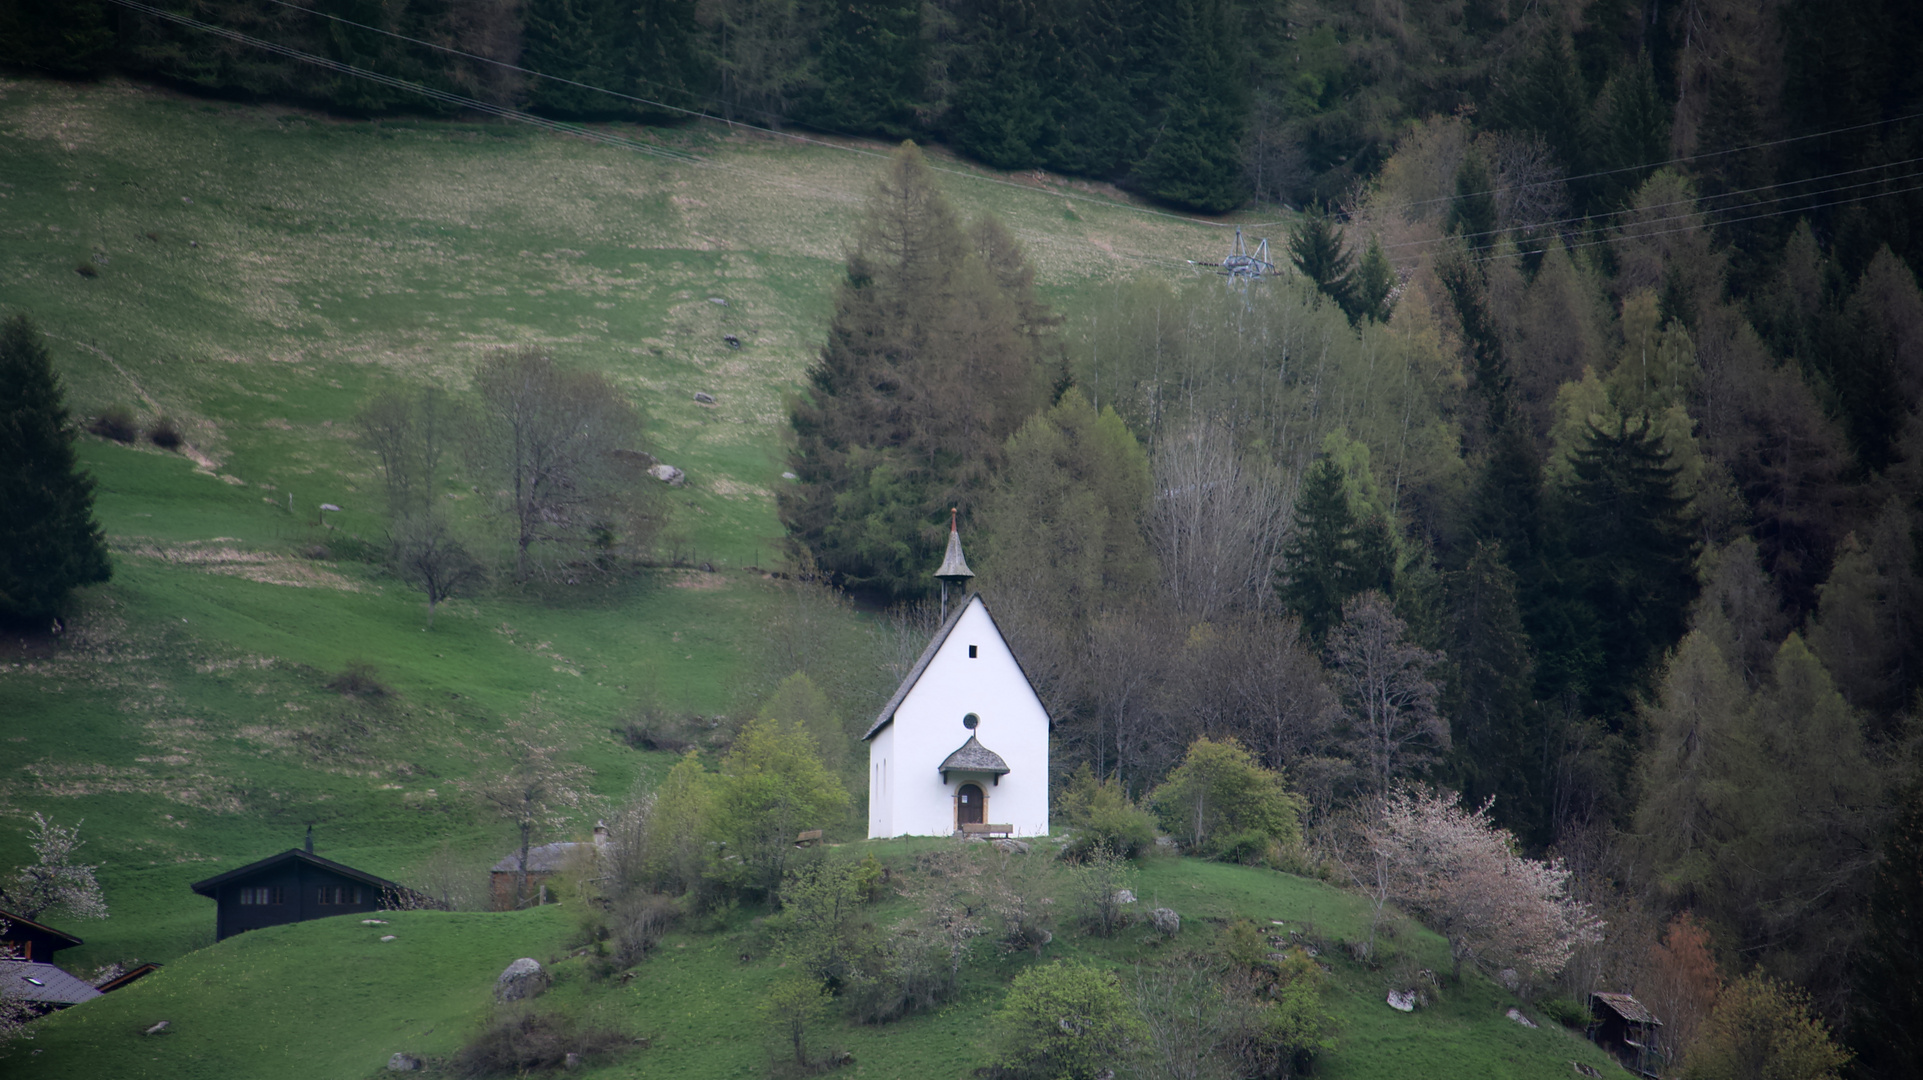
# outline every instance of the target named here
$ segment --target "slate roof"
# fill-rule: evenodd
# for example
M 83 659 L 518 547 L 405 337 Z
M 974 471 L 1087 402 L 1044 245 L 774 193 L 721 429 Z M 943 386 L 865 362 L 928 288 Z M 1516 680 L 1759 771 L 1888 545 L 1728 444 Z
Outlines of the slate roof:
M 533 873 L 546 873 L 558 871 L 564 866 L 575 849 L 593 845 L 582 842 L 555 842 L 531 847 L 528 852 L 528 872 Z M 519 873 L 519 853 L 518 849 L 495 864 L 490 871 L 496 873 Z
M 942 564 L 932 576 L 942 580 L 959 582 L 965 579 L 975 576 L 966 563 L 962 550 L 958 532 L 951 521 L 951 532 Z
M 999 627 L 981 594 L 976 592 L 959 604 L 938 629 L 926 648 L 863 737 L 864 741 L 872 738 L 894 719 L 894 715 L 970 606 L 975 603 L 981 603 L 997 635 L 1001 636 Z M 1033 682 L 1027 675 L 1020 658 L 1010 646 L 1010 653 L 1032 690 Z
M 972 732 L 966 742 L 943 761 L 938 770 L 945 776 L 949 771 L 1006 774 L 1011 771 L 1003 758 L 980 743 Z
M 33 1003 L 57 1006 L 79 1004 L 101 996 L 101 992 L 81 979 L 51 964 L 8 960 L 0 962 L 0 994 Z
M 320 857 L 297 847 L 281 853 L 192 884 L 190 888 L 200 895 L 212 897 L 220 886 L 252 876 L 257 872 L 290 860 L 296 860 L 321 869 L 327 870 L 378 889 L 390 889 L 401 893 L 412 892 L 395 883 L 349 866 Z
M 1631 995 L 1611 992 L 1594 992 L 1591 997 L 1601 1002 L 1628 1022 L 1661 1026 L 1661 1022 L 1641 1003 Z

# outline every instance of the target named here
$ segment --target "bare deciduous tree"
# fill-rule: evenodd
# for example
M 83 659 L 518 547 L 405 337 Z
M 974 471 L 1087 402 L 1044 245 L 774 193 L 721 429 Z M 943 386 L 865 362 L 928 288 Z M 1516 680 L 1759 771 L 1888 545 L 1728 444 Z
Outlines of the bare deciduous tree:
M 536 544 L 577 548 L 577 555 L 603 558 L 617 547 L 636 548 L 651 539 L 662 517 L 638 452 L 642 431 L 642 416 L 619 390 L 599 374 L 566 368 L 538 349 L 499 354 L 485 363 L 475 377 L 490 427 L 477 447 L 481 458 L 506 485 L 508 515 L 513 523 L 517 578 L 528 578 Z
M 383 392 L 363 405 L 354 421 L 363 441 L 375 455 L 390 515 L 397 521 L 426 513 L 432 507 L 443 461 L 464 421 L 459 410 L 438 387 L 427 387 Z
M 1212 423 L 1201 423 L 1160 443 L 1154 456 L 1155 498 L 1145 527 L 1162 570 L 1168 598 L 1192 622 L 1208 621 L 1228 611 L 1263 607 L 1273 601 L 1272 581 L 1289 517 L 1289 504 L 1277 471 L 1237 452 L 1227 431 Z
M 583 766 L 562 761 L 558 722 L 543 723 L 538 697 L 521 718 L 507 725 L 496 739 L 490 759 L 469 786 L 483 806 L 514 826 L 518 840 L 517 907 L 528 902 L 528 855 L 539 835 L 564 823 L 563 811 L 579 804 L 586 793 L 582 783 L 588 770 Z
M 432 628 L 438 604 L 483 583 L 487 577 L 485 569 L 453 534 L 446 520 L 437 513 L 428 511 L 397 519 L 393 526 L 392 559 L 395 570 L 407 581 L 426 595 L 428 606 L 428 629 Z
M 1450 746 L 1449 728 L 1436 707 L 1437 688 L 1427 674 L 1442 658 L 1403 639 L 1405 627 L 1382 594 L 1369 590 L 1344 604 L 1344 622 L 1331 633 L 1328 651 L 1333 680 L 1346 708 L 1344 738 L 1353 756 L 1365 767 L 1367 786 L 1376 793 L 1387 792 L 1397 777 L 1413 772 Z

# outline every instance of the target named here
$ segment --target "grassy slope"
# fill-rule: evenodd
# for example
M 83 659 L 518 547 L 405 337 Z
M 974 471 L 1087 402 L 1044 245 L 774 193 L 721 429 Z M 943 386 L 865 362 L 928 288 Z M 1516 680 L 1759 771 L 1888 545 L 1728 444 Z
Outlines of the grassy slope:
M 489 978 L 516 955 L 560 960 L 546 1005 L 652 1040 L 652 1047 L 604 1064 L 584 1075 L 705 1078 L 764 1075 L 766 1052 L 754 1011 L 780 969 L 754 919 L 739 914 L 724 929 L 673 934 L 628 984 L 593 981 L 566 951 L 569 922 L 559 907 L 508 915 L 397 914 L 388 928 L 366 928 L 350 917 L 250 933 L 185 957 L 155 977 L 44 1024 L 21 1076 L 214 1077 L 272 1075 L 290 1080 L 372 1076 L 397 1049 L 432 1057 L 450 1052 L 485 1014 Z M 1384 979 L 1325 948 L 1335 973 L 1326 1003 L 1340 1025 L 1340 1047 L 1317 1072 L 1330 1077 L 1532 1078 L 1568 1074 L 1570 1060 L 1609 1067 L 1598 1049 L 1559 1029 L 1526 1030 L 1502 1017 L 1514 1000 L 1479 976 L 1411 1017 L 1391 1011 L 1382 1001 Z M 1368 917 L 1362 901 L 1313 881 L 1259 870 L 1161 858 L 1147 863 L 1137 882 L 1145 902 L 1176 907 L 1186 919 L 1178 945 L 1205 946 L 1222 922 L 1237 915 L 1280 922 L 1329 941 L 1362 934 Z M 980 1035 L 1009 978 L 1032 959 L 1001 954 L 978 942 L 961 997 L 938 1012 L 881 1027 L 842 1026 L 830 1038 L 854 1054 L 856 1077 L 963 1076 L 986 1062 Z M 1152 962 L 1171 947 L 1136 929 L 1104 942 L 1060 934 L 1047 954 L 1112 966 L 1128 979 L 1135 963 Z M 1432 968 L 1446 963 L 1445 943 L 1425 931 L 1399 944 Z M 889 843 L 844 847 L 844 855 L 871 845 L 892 862 L 919 844 Z M 164 1039 L 137 1033 L 163 1017 L 174 1027 Z
M 771 560 L 782 395 L 796 384 L 823 326 L 841 247 L 877 159 L 697 128 L 663 136 L 709 161 L 700 168 L 498 126 L 339 122 L 285 110 L 218 106 L 114 84 L 92 88 L 0 79 L 0 309 L 29 311 L 48 334 L 79 414 L 119 401 L 184 422 L 192 458 L 86 440 L 81 455 L 100 481 L 99 513 L 117 553 L 115 582 L 90 591 L 60 644 L 10 643 L 0 655 L 0 711 L 10 752 L 0 771 L 0 864 L 25 854 L 19 821 L 36 809 L 85 826 L 115 917 L 76 929 L 90 944 L 63 957 L 72 968 L 136 956 L 169 962 L 164 974 L 47 1024 L 30 1069 L 48 1075 L 366 1075 L 396 1048 L 443 1053 L 481 1012 L 486 980 L 513 956 L 555 950 L 564 931 L 553 912 L 501 917 L 403 915 L 396 949 L 375 949 L 357 924 L 318 923 L 248 935 L 208 950 L 212 910 L 186 883 L 294 844 L 315 821 L 323 854 L 394 876 L 442 842 L 490 862 L 502 839 L 457 787 L 482 762 L 488 734 L 536 697 L 564 725 L 600 796 L 616 797 L 665 763 L 619 746 L 607 729 L 642 694 L 704 713 L 736 707 L 782 590 L 742 567 Z M 691 474 L 677 501 L 677 546 L 720 572 L 661 571 L 611 590 L 501 591 L 449 605 L 429 635 L 416 597 L 353 557 L 381 526 L 347 424 L 359 399 L 386 379 L 432 380 L 458 388 L 486 349 L 535 342 L 607 372 L 648 405 L 662 455 Z M 722 1077 L 758 1070 L 763 1050 L 742 1032 L 773 963 L 738 961 L 759 936 L 741 920 L 730 932 L 679 938 L 626 989 L 564 979 L 554 998 L 657 1037 L 656 1048 L 609 1072 Z M 1215 251 L 1220 235 L 1200 227 L 951 177 L 949 189 L 966 214 L 993 208 L 1029 243 L 1044 293 L 1067 309 L 1107 278 Z M 1462 992 L 1414 1022 L 1388 1013 L 1368 978 L 1349 972 L 1331 1002 L 1349 1025 L 1335 1075 L 1545 1075 L 1490 1067 L 1480 1049 L 1518 1044 L 1519 1061 L 1545 1063 L 1565 1049 L 1489 1015 L 1493 988 Z M 987 959 L 961 1001 L 938 1015 L 845 1034 L 864 1075 L 954 1075 L 978 1061 L 974 1036 L 1018 960 Z M 1184 913 L 1330 920 L 1353 902 L 1310 882 L 1170 861 L 1144 873 L 1145 894 L 1178 893 Z M 349 702 L 323 688 L 327 674 L 366 658 L 399 693 L 379 704 Z M 165 1015 L 179 1030 L 162 1042 L 130 1034 Z M 1088 950 L 1122 963 L 1141 943 Z M 689 400 L 696 388 L 719 395 L 712 409 Z M 318 502 L 346 507 L 319 526 Z M 300 557 L 319 542 L 334 558 Z

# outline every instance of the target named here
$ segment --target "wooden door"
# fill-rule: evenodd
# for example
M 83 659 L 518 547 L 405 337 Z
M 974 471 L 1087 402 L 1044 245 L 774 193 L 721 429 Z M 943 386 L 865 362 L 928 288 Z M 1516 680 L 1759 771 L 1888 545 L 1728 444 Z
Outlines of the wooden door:
M 985 798 L 981 788 L 977 784 L 969 783 L 961 786 L 957 796 L 957 826 L 985 823 Z

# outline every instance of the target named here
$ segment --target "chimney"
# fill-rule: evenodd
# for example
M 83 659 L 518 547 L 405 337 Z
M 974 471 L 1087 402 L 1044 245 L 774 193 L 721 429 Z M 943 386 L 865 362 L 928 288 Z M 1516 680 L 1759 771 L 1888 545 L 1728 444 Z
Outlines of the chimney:
M 310 823 L 306 829 L 306 833 L 304 847 L 304 851 L 308 854 L 313 854 L 314 850 L 313 827 Z

